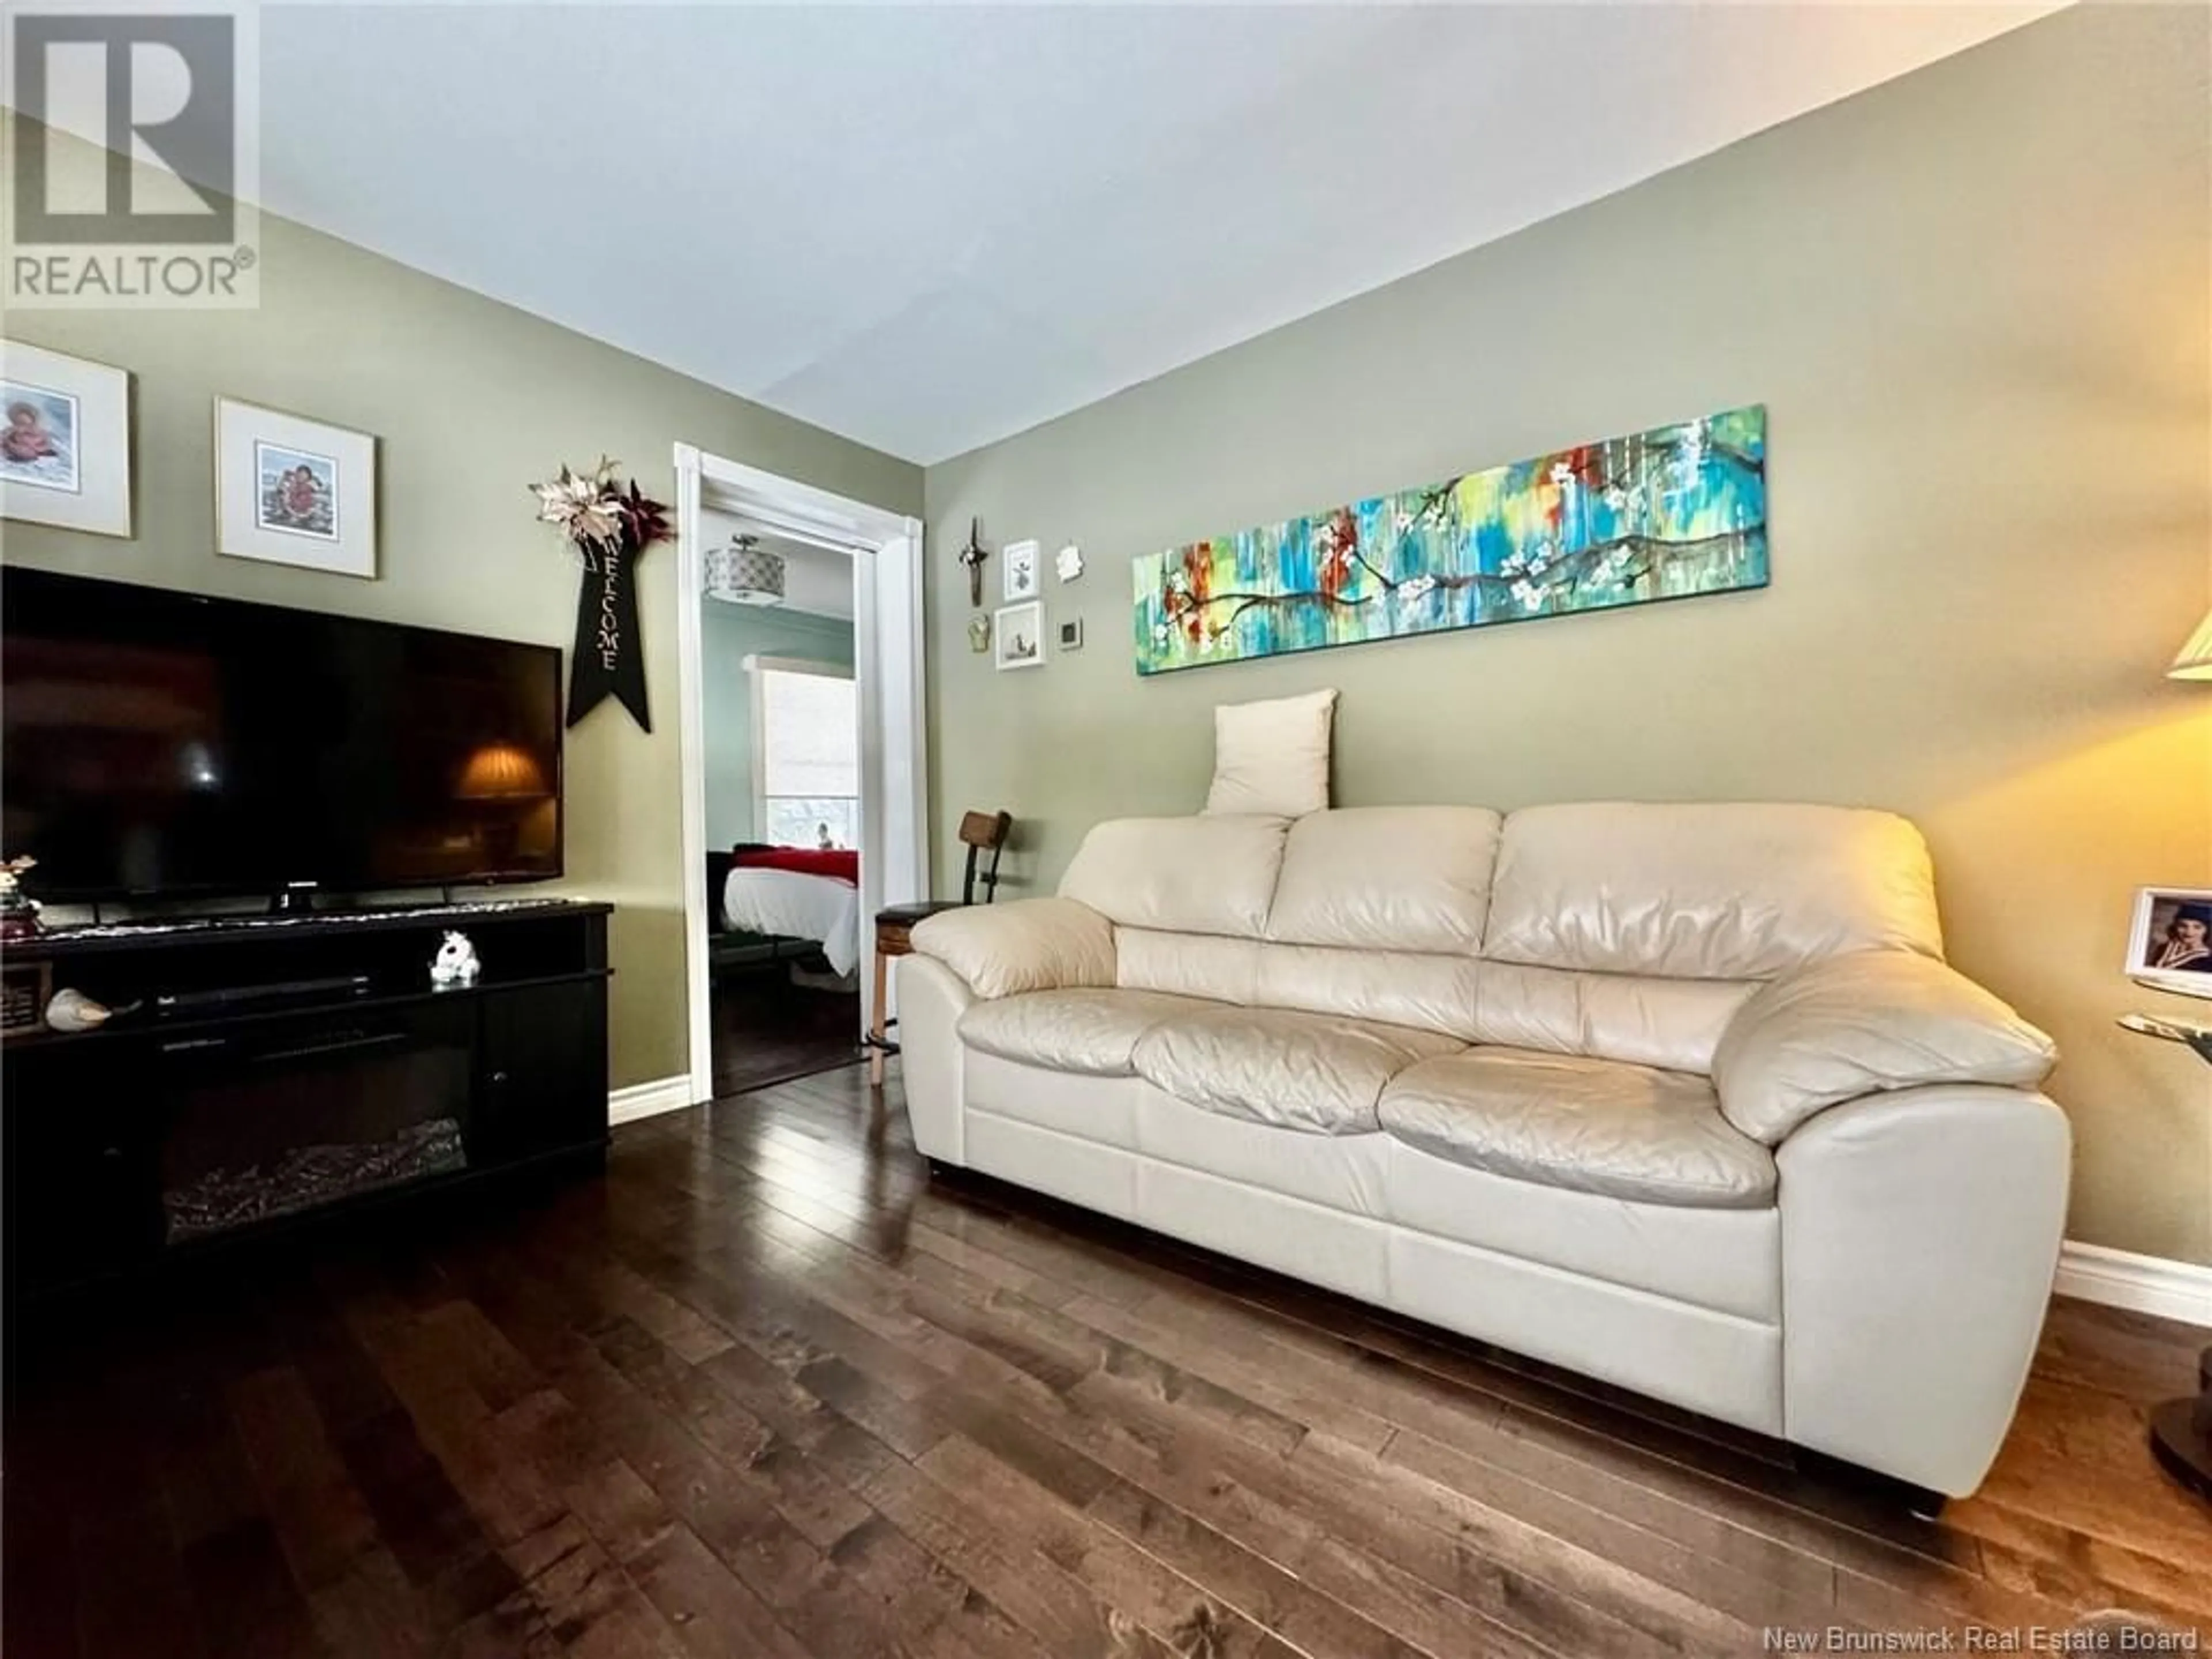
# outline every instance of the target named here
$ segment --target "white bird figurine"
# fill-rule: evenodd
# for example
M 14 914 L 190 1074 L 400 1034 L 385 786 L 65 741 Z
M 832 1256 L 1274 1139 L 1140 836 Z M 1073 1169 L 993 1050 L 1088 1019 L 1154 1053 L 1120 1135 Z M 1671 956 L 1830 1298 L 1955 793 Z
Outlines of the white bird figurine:
M 47 1025 L 57 1032 L 76 1033 L 95 1030 L 112 1017 L 113 1011 L 73 988 L 64 988 L 55 993 L 48 1003 L 45 1017 Z

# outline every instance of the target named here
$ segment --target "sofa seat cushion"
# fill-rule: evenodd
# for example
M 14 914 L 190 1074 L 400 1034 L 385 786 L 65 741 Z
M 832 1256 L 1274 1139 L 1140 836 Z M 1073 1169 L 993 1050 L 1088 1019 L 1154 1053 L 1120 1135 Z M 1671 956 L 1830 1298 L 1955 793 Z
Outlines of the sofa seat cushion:
M 1133 1075 L 1132 1052 L 1144 1033 L 1167 1018 L 1219 1006 L 1200 1000 L 1157 992 L 1104 988 L 1039 991 L 973 1004 L 960 1018 L 956 1030 L 969 1048 L 1004 1059 L 1056 1071 L 1100 1076 Z
M 1136 1150 L 1156 1164 L 1169 1164 L 1323 1207 L 1377 1219 L 1388 1218 L 1385 1172 L 1392 1155 L 1406 1152 L 1382 1133 L 1328 1135 L 1295 1133 L 1181 1101 L 1141 1079 L 1128 1079 L 1121 1085 L 1137 1091 L 1134 1113 Z
M 1390 1079 L 1418 1061 L 1459 1051 L 1464 1043 L 1440 1034 L 1347 1018 L 1280 1010 L 1221 1006 L 1164 1018 L 1138 1040 L 1133 1058 L 1137 1073 L 1165 1092 L 1194 1106 L 1284 1128 L 1325 1134 L 1370 1133 L 1378 1128 L 1376 1104 Z
M 1385 1133 L 1431 1156 L 1503 1176 L 1645 1203 L 1734 1208 L 1762 1207 L 1774 1203 L 1777 1171 L 1770 1152 L 1723 1118 L 1712 1084 L 1703 1077 L 1613 1061 L 1507 1048 L 1485 1048 L 1423 1061 L 1403 1071 L 1384 1089 L 1377 1113 Z

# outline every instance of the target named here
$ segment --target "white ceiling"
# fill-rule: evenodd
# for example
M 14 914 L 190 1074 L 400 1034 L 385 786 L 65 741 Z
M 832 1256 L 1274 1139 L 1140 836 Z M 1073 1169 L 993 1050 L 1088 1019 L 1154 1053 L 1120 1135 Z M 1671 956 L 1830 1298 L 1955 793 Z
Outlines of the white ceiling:
M 1870 5 L 1797 3 L 1239 6 L 271 5 L 263 11 L 264 197 L 274 210 L 884 450 L 926 465 L 1007 434 L 1982 40 L 2056 8 L 2051 3 Z

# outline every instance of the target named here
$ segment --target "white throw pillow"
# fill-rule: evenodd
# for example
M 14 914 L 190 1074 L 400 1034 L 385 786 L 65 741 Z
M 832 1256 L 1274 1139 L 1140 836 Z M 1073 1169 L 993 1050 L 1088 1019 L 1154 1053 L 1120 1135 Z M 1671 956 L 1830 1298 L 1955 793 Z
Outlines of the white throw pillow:
M 1216 707 L 1216 752 L 1214 773 L 1205 811 L 1209 815 L 1254 814 L 1294 817 L 1327 808 L 1333 710 L 1338 693 L 1333 688 L 1298 696 Z

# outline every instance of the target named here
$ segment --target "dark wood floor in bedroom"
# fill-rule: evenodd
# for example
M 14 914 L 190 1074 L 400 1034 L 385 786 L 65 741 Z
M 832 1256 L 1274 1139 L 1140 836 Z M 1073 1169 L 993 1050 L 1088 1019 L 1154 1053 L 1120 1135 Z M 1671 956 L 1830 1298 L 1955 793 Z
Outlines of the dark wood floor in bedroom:
M 858 992 L 840 992 L 794 982 L 790 963 L 778 962 L 722 975 L 714 981 L 710 997 L 712 1078 L 715 1097 L 723 1098 L 849 1064 L 860 1055 L 860 1005 Z
M 2158 1477 L 2141 1439 L 2144 1404 L 2189 1384 L 2191 1332 L 2074 1304 L 2055 1313 L 2018 1425 L 1985 1492 L 1929 1523 L 1881 1498 L 1790 1467 L 1773 1447 L 988 1184 L 929 1182 L 893 1096 L 886 1113 L 854 1069 L 622 1130 L 606 1176 L 491 1213 L 420 1224 L 406 1245 L 300 1253 L 58 1346 L 15 1348 L 25 1382 L 6 1427 L 5 1646 L 9 1657 L 390 1654 L 679 1656 L 1051 1655 L 1753 1655 L 1765 1627 L 2065 1626 L 2112 1606 L 2212 1625 L 2212 1515 Z

